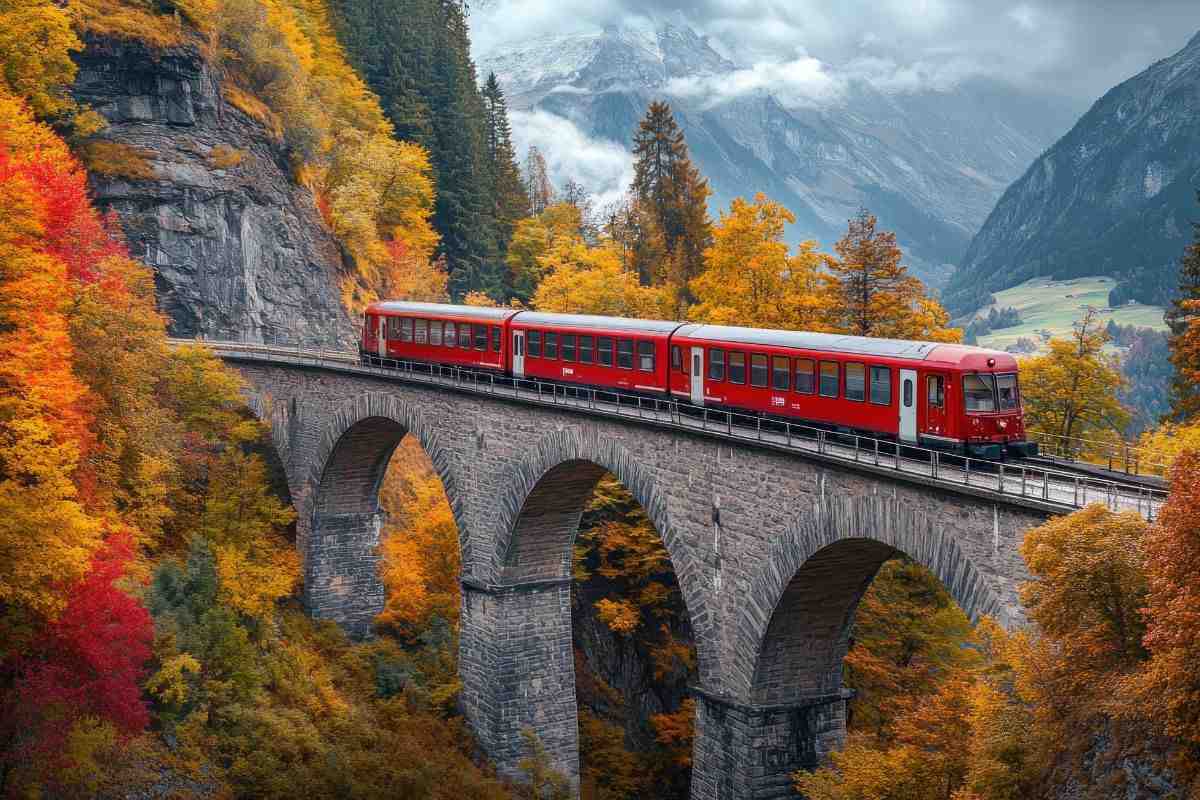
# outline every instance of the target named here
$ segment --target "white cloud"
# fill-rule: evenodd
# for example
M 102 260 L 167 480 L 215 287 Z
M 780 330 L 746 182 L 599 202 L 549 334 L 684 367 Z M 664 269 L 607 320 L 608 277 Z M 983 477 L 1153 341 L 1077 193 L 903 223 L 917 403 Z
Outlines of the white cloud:
M 792 85 L 798 98 L 811 98 L 822 74 L 834 78 L 862 73 L 871 58 L 894 66 L 872 74 L 893 90 L 924 85 L 943 86 L 949 81 L 978 76 L 1037 91 L 1068 95 L 1085 105 L 1122 80 L 1181 48 L 1200 26 L 1200 4 L 1194 0 L 856 0 L 485 0 L 472 3 L 472 36 L 478 54 L 494 51 L 541 36 L 600 31 L 605 25 L 626 25 L 635 20 L 674 20 L 682 16 L 691 27 L 719 42 L 717 49 L 740 66 L 739 79 L 755 88 L 771 79 Z M 679 87 L 686 92 L 719 92 L 721 87 L 685 77 Z M 824 65 L 816 75 L 803 75 L 808 56 Z
M 762 91 L 772 93 L 787 105 L 800 105 L 829 100 L 840 92 L 838 80 L 827 71 L 825 65 L 817 59 L 806 56 L 782 62 L 760 61 L 752 66 L 717 75 L 704 75 L 675 78 L 668 82 L 665 91 L 680 97 L 696 98 L 710 106 L 738 97 Z
M 560 189 L 571 178 L 594 194 L 597 208 L 601 208 L 620 199 L 633 179 L 633 158 L 623 145 L 607 140 L 590 138 L 568 119 L 540 109 L 531 112 L 515 110 L 509 112 L 515 146 L 519 160 L 523 160 L 530 145 L 536 146 L 545 158 L 552 182 Z

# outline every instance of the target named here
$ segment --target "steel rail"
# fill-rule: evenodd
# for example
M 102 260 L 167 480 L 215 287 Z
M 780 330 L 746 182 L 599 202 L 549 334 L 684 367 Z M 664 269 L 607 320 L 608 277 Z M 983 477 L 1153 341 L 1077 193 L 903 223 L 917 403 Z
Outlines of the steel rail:
M 511 378 L 498 373 L 451 366 L 373 357 L 372 364 L 363 364 L 356 353 L 318 347 L 206 340 L 172 339 L 172 345 L 201 344 L 222 357 L 246 361 L 321 368 L 440 387 L 526 403 L 570 409 L 599 416 L 620 418 L 764 447 L 962 493 L 992 498 L 1053 513 L 1069 512 L 1097 502 L 1114 511 L 1134 511 L 1152 521 L 1166 498 L 1166 492 L 1139 484 L 1020 464 L 1012 465 L 857 434 L 840 432 L 798 423 L 687 404 L 675 400 L 524 378 Z

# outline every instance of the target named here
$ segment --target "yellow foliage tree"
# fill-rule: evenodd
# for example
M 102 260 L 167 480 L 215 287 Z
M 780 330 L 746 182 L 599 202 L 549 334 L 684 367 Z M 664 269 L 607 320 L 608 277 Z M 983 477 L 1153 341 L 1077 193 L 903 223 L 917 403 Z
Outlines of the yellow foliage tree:
M 582 218 L 579 208 L 573 204 L 564 202 L 547 206 L 541 213 L 524 218 L 517 223 L 506 257 L 514 292 L 518 298 L 524 301 L 530 300 L 544 276 L 544 266 L 541 259 L 561 241 L 581 238 Z
M 294 511 L 281 503 L 270 489 L 265 465 L 258 455 L 247 455 L 236 448 L 230 448 L 213 465 L 198 533 L 213 544 L 222 602 L 250 617 L 266 617 L 280 598 L 290 595 L 299 583 L 300 565 L 297 553 L 281 534 L 281 529 L 295 519 Z
M 0 0 L 0 87 L 25 100 L 36 115 L 43 118 L 59 117 L 75 110 L 75 105 L 68 92 L 77 70 L 69 54 L 82 49 L 82 44 L 72 30 L 68 13 L 52 0 Z
M 415 634 L 427 627 L 434 616 L 453 623 L 458 619 L 460 594 L 459 589 L 460 554 L 457 526 L 440 480 L 418 442 L 408 436 L 394 452 L 381 489 L 381 503 L 388 512 L 388 523 L 383 532 L 381 574 L 387 593 L 384 609 L 376 620 L 379 624 L 406 635 Z
M 1131 417 L 1117 398 L 1117 391 L 1124 384 L 1116 357 L 1103 352 L 1108 337 L 1098 321 L 1095 308 L 1089 308 L 1075 326 L 1071 339 L 1051 339 L 1047 354 L 1025 360 L 1022 364 L 1021 381 L 1024 408 L 1030 428 L 1066 438 L 1117 438 Z
M 826 262 L 834 280 L 834 310 L 837 327 L 844 332 L 863 336 L 953 342 L 961 341 L 962 330 L 946 327 L 950 317 L 937 301 L 927 296 L 923 284 L 900 263 L 902 255 L 894 233 L 877 230 L 875 217 L 864 209 L 849 222 L 847 234 L 834 245 L 837 256 Z
M 790 254 L 784 238 L 785 226 L 796 221 L 794 215 L 781 205 L 759 194 L 752 203 L 740 198 L 733 199 L 728 213 L 723 212 L 713 231 L 713 244 L 704 253 L 705 270 L 690 283 L 697 302 L 688 312 L 691 319 L 716 324 L 743 325 L 795 330 L 830 331 L 832 301 L 826 276 L 821 271 L 822 259 L 816 252 L 816 242 L 802 242 L 795 254 Z
M 663 289 L 641 286 L 635 273 L 623 270 L 619 254 L 610 243 L 591 248 L 580 239 L 561 240 L 540 260 L 546 276 L 539 285 L 533 299 L 533 306 L 541 311 L 594 314 L 641 318 L 660 318 L 665 312 L 668 299 Z

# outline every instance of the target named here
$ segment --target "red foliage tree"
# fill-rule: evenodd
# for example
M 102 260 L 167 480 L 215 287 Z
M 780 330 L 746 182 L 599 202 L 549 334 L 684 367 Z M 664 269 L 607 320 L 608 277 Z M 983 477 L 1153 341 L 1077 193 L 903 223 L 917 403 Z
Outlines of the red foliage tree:
M 133 734 L 144 729 L 150 717 L 140 687 L 146 676 L 145 665 L 151 655 L 153 624 L 147 609 L 117 586 L 134 554 L 128 530 L 111 534 L 103 547 L 93 557 L 89 573 L 71 590 L 67 605 L 57 620 L 50 624 L 19 665 L 10 709 L 6 709 L 5 737 L 17 745 L 8 752 L 9 759 L 22 760 L 35 754 L 48 760 L 61 751 L 74 723 L 88 716 L 110 722 L 120 733 Z

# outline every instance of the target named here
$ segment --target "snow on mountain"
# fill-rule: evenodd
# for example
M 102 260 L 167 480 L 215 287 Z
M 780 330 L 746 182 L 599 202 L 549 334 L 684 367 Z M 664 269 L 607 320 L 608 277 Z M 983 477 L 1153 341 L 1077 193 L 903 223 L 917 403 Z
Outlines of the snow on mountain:
M 520 149 L 534 143 L 546 154 L 558 182 L 572 176 L 606 200 L 616 198 L 628 184 L 628 159 L 613 158 L 614 145 L 627 151 L 635 128 L 651 99 L 670 101 L 695 159 L 714 189 L 714 213 L 736 196 L 762 192 L 788 206 L 797 216 L 791 239 L 815 238 L 827 249 L 843 233 L 847 219 L 862 205 L 876 213 L 885 227 L 896 230 L 915 272 L 936 286 L 943 283 L 1003 191 L 1071 121 L 1069 111 L 996 85 L 975 81 L 934 91 L 902 90 L 850 70 L 839 71 L 806 56 L 778 64 L 737 65 L 679 17 L 534 39 L 475 54 L 481 77 L 494 70 L 509 99 L 515 138 Z M 596 152 L 605 156 L 600 166 L 590 161 Z

